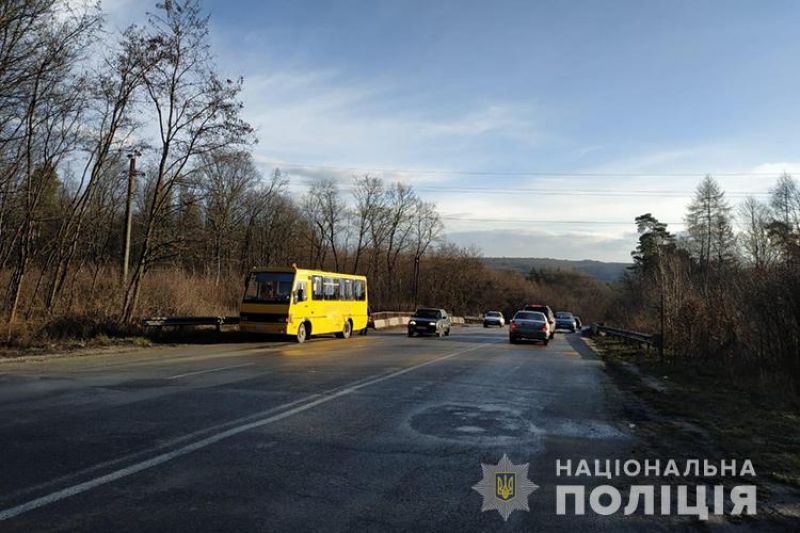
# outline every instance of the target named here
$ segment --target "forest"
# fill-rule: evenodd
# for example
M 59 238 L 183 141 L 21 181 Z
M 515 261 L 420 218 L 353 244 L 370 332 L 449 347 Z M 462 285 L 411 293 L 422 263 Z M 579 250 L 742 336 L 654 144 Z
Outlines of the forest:
M 446 307 L 456 314 L 477 314 L 490 307 L 511 312 L 530 300 L 574 294 L 563 298 L 577 309 L 585 305 L 579 294 L 610 295 L 608 287 L 586 276 L 535 283 L 518 273 L 489 270 L 479 259 L 479 252 L 448 244 L 436 205 L 420 198 L 411 185 L 368 175 L 353 176 L 347 184 L 332 178 L 313 181 L 302 194 L 292 187 L 292 177 L 277 168 L 264 172 L 254 161 L 252 149 L 257 140 L 239 98 L 244 81 L 221 76 L 209 42 L 209 19 L 196 0 L 162 2 L 142 26 L 132 25 L 118 35 L 104 27 L 104 15 L 98 6 L 55 0 L 9 0 L 0 7 L 0 283 L 3 288 L 2 341 L 11 346 L 63 338 L 130 333 L 144 315 L 235 314 L 246 274 L 253 266 L 290 265 L 366 274 L 370 277 L 372 307 L 376 310 L 410 310 L 416 303 Z M 593 298 L 583 314 L 601 317 L 603 298 Z
M 266 171 L 253 160 L 256 135 L 239 98 L 245 79 L 221 76 L 209 41 L 209 19 L 197 0 L 165 1 L 143 23 L 117 33 L 106 28 L 100 6 L 56 0 L 8 0 L 0 5 L 0 283 L 3 292 L 1 341 L 12 346 L 69 338 L 131 334 L 141 317 L 157 315 L 219 315 L 236 313 L 246 273 L 254 266 L 289 265 L 365 274 L 370 278 L 370 301 L 374 310 L 410 311 L 416 304 L 441 306 L 458 315 L 476 315 L 490 308 L 510 313 L 535 300 L 579 314 L 585 322 L 597 321 L 662 335 L 669 361 L 712 365 L 757 382 L 776 383 L 794 391 L 800 378 L 800 190 L 791 175 L 780 176 L 764 201 L 752 197 L 731 206 L 718 182 L 710 175 L 701 181 L 685 215 L 685 228 L 674 232 L 649 212 L 634 220 L 640 238 L 631 267 L 619 282 L 603 282 L 574 270 L 538 269 L 529 274 L 485 266 L 478 250 L 448 244 L 441 214 L 410 185 L 367 174 L 300 182 L 277 167 Z
M 639 243 L 632 255 L 635 263 L 624 278 L 606 317 L 609 323 L 663 336 L 665 358 L 675 364 L 687 364 L 723 373 L 740 384 L 771 388 L 795 395 L 800 384 L 800 190 L 795 179 L 785 173 L 778 178 L 763 201 L 750 195 L 737 205 L 731 205 L 717 181 L 709 175 L 699 184 L 685 214 L 685 229 L 675 233 L 650 213 L 636 217 Z

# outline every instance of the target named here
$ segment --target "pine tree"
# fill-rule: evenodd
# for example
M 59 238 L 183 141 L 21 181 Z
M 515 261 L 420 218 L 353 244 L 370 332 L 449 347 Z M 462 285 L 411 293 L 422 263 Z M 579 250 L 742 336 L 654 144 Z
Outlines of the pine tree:
M 642 273 L 649 271 L 661 255 L 665 247 L 669 250 L 673 249 L 675 244 L 674 236 L 667 229 L 667 224 L 660 222 L 650 212 L 640 216 L 635 219 L 639 236 L 639 243 L 636 248 L 631 254 L 635 263 L 631 269 L 637 272 Z
M 688 207 L 686 219 L 689 248 L 691 253 L 698 262 L 705 279 L 711 270 L 718 269 L 733 260 L 735 256 L 735 239 L 731 219 L 731 209 L 726 200 L 723 191 L 712 177 L 708 174 L 702 181 L 696 191 L 694 198 Z

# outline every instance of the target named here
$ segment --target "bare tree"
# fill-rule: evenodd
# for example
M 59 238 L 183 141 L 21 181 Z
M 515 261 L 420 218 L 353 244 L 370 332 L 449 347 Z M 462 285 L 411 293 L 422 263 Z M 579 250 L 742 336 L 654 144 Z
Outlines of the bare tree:
M 388 190 L 385 222 L 386 226 L 385 249 L 386 273 L 386 283 L 385 290 L 391 292 L 391 285 L 394 281 L 399 256 L 407 248 L 409 237 L 413 229 L 412 220 L 413 213 L 418 200 L 416 194 L 410 186 L 397 182 Z
M 252 130 L 239 116 L 241 105 L 237 100 L 243 80 L 220 80 L 214 71 L 208 43 L 208 18 L 202 14 L 197 0 L 172 0 L 159 5 L 160 12 L 149 15 L 148 26 L 138 40 L 145 68 L 142 74 L 147 99 L 159 129 L 159 136 L 156 149 L 157 159 L 152 188 L 152 197 L 146 208 L 140 254 L 125 294 L 122 317 L 125 322 L 132 319 L 141 287 L 142 280 L 148 269 L 172 243 L 159 241 L 159 229 L 173 197 L 174 189 L 185 179 L 189 164 L 193 158 L 225 147 L 249 142 Z
M 247 215 L 246 205 L 244 200 L 247 195 L 251 194 L 260 177 L 249 153 L 239 150 L 223 150 L 202 155 L 202 164 L 198 170 L 201 195 L 209 237 L 208 241 L 211 245 L 215 284 L 219 285 L 222 274 L 223 256 L 233 257 L 235 244 L 233 240 L 234 232 L 243 226 Z
M 375 238 L 379 237 L 379 233 L 374 226 L 378 223 L 379 215 L 385 208 L 386 196 L 383 180 L 367 175 L 360 178 L 355 178 L 355 184 L 354 195 L 356 203 L 354 213 L 356 227 L 355 232 L 357 236 L 354 254 L 352 273 L 358 273 L 362 256 L 372 243 Z
M 257 264 L 272 265 L 282 260 L 287 264 L 294 253 L 301 253 L 298 249 L 301 240 L 298 236 L 304 227 L 300 222 L 299 210 L 285 192 L 289 182 L 288 177 L 276 168 L 266 182 L 260 180 L 254 190 L 250 191 L 244 200 L 245 217 L 244 230 L 239 234 L 242 241 L 241 250 L 240 271 L 241 275 L 249 268 Z
M 330 251 L 333 259 L 333 266 L 336 271 L 340 271 L 340 267 L 344 268 L 342 253 L 343 249 L 340 245 L 340 241 L 346 229 L 346 206 L 341 196 L 336 182 L 332 179 L 325 179 L 313 183 L 305 197 L 304 204 L 304 211 L 312 227 L 313 244 L 318 248 L 316 262 L 319 267 L 323 268 L 327 252 Z
M 122 170 L 123 156 L 130 145 L 130 138 L 139 123 L 132 118 L 133 96 L 142 81 L 140 75 L 141 69 L 137 59 L 129 49 L 133 42 L 128 31 L 121 44 L 121 49 L 105 61 L 103 69 L 95 74 L 85 88 L 89 98 L 78 153 L 83 160 L 81 175 L 62 219 L 57 239 L 58 244 L 45 269 L 48 273 L 50 284 L 46 300 L 47 309 L 52 310 L 64 285 L 81 243 L 87 221 L 91 215 L 96 213 L 93 209 L 97 195 L 103 193 L 104 183 L 117 180 Z
M 3 153 L 12 155 L 2 168 L 4 184 L 0 186 L 4 193 L 14 190 L 19 198 L 18 209 L 19 217 L 2 263 L 12 252 L 16 254 L 16 261 L 8 292 L 9 323 L 15 322 L 20 302 L 21 289 L 33 256 L 39 251 L 35 243 L 40 222 L 41 204 L 56 177 L 56 170 L 64 157 L 76 145 L 85 106 L 85 82 L 76 69 L 99 24 L 99 13 L 93 9 L 57 13 L 56 7 L 66 7 L 55 3 L 47 4 L 17 4 L 22 11 L 31 7 L 28 31 L 36 32 L 19 38 L 30 39 L 36 44 L 28 49 L 29 56 L 24 59 L 25 66 L 30 70 L 18 80 L 21 85 L 12 89 L 18 96 L 17 100 L 6 100 L 0 107 L 16 110 L 17 116 L 7 119 L 0 118 L 0 128 L 14 130 L 2 146 Z M 18 185 L 9 187 L 7 180 L 15 180 Z
M 768 228 L 770 221 L 769 207 L 749 195 L 738 207 L 738 216 L 742 227 L 738 241 L 743 254 L 748 261 L 760 270 L 772 265 L 777 256 L 775 248 L 770 239 Z

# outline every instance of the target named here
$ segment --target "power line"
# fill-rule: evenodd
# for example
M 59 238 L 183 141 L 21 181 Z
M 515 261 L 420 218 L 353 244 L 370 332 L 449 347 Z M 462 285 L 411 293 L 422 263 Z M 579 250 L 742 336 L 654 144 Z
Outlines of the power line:
M 584 189 L 566 190 L 537 189 L 521 188 L 517 189 L 499 188 L 488 189 L 482 188 L 447 187 L 417 187 L 413 190 L 420 192 L 431 192 L 469 194 L 509 195 L 532 194 L 546 196 L 574 196 L 603 197 L 663 197 L 682 198 L 694 196 L 695 191 L 659 190 L 588 190 Z M 731 197 L 762 196 L 768 196 L 770 192 L 760 191 L 726 191 L 724 196 Z
M 697 192 L 693 190 L 671 190 L 617 189 L 613 190 L 603 189 L 563 189 L 513 188 L 487 188 L 448 186 L 414 186 L 413 190 L 417 192 L 443 193 L 505 195 L 517 195 L 568 196 L 611 197 L 665 197 L 682 198 L 693 197 Z M 725 197 L 736 198 L 743 198 L 749 196 L 766 197 L 771 194 L 767 191 L 744 190 L 740 191 L 724 191 Z M 351 192 L 355 190 L 355 186 L 349 185 L 340 187 L 340 190 Z
M 522 224 L 529 225 L 552 226 L 560 225 L 583 226 L 630 227 L 635 228 L 636 224 L 634 220 L 625 221 L 603 220 L 555 220 L 533 219 L 488 218 L 480 217 L 467 217 L 445 214 L 440 217 L 443 221 L 477 223 L 503 223 L 511 226 Z M 686 227 L 686 222 L 678 221 L 680 222 L 662 222 L 673 227 Z M 741 227 L 748 227 L 747 223 L 732 219 L 730 222 L 732 226 Z
M 671 177 L 687 177 L 702 178 L 708 175 L 715 177 L 777 177 L 780 173 L 768 172 L 683 172 L 677 173 L 640 172 L 636 173 L 618 172 L 555 172 L 534 171 L 510 172 L 459 170 L 424 169 L 339 166 L 329 165 L 305 164 L 285 162 L 281 163 L 276 162 L 264 164 L 284 169 L 312 169 L 361 173 L 397 173 L 423 176 L 428 175 L 506 177 L 528 177 L 547 178 L 584 177 L 625 177 L 629 178 L 650 177 L 654 178 Z
M 553 225 L 561 224 L 574 225 L 590 225 L 613 226 L 635 226 L 635 221 L 631 220 L 627 221 L 587 220 L 554 220 L 532 219 L 523 219 L 462 217 L 455 215 L 442 215 L 440 219 L 444 220 L 460 222 L 469 222 L 506 223 L 515 224 L 519 223 L 530 224 Z M 684 222 L 663 222 L 669 225 L 684 225 Z

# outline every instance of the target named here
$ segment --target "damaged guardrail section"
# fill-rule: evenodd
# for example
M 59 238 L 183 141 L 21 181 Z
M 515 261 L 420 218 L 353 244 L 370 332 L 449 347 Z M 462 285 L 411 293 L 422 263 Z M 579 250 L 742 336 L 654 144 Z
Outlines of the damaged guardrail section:
M 407 325 L 410 319 L 409 315 L 408 316 L 394 317 L 382 319 L 374 319 L 374 329 L 383 329 L 387 328 Z M 458 325 L 463 325 L 466 320 L 462 317 L 450 317 L 451 324 Z
M 145 327 L 155 327 L 161 329 L 165 327 L 175 327 L 179 328 L 197 326 L 215 326 L 219 332 L 223 325 L 238 325 L 240 320 L 238 316 L 175 316 L 173 317 L 154 317 L 142 319 L 141 324 Z M 410 318 L 410 313 L 394 312 L 381 312 L 373 314 L 373 319 L 370 324 L 375 329 L 382 329 L 407 325 Z M 451 317 L 451 323 L 459 325 L 466 323 L 464 317 Z
M 189 326 L 215 326 L 219 332 L 222 325 L 238 325 L 240 321 L 239 316 L 174 316 L 172 317 L 154 317 L 142 319 L 141 324 L 145 327 L 156 327 L 160 329 L 164 327 L 174 327 L 181 328 Z

